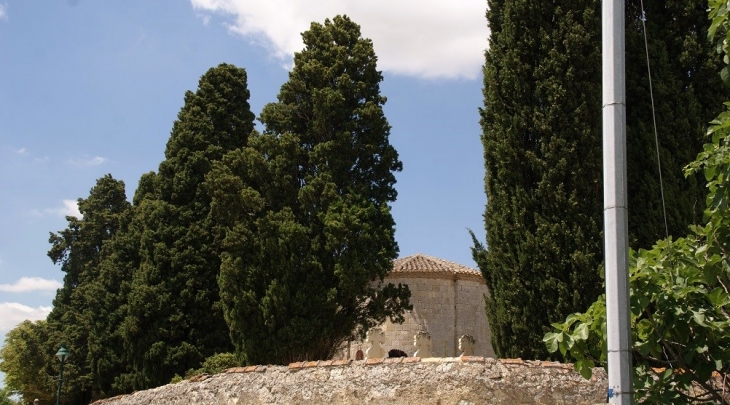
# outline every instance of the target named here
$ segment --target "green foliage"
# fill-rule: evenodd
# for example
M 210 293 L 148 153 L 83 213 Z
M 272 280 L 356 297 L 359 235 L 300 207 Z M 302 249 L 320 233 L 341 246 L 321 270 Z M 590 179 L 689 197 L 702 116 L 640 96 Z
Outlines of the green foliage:
M 224 371 L 230 368 L 239 366 L 240 364 L 237 359 L 236 355 L 233 353 L 219 353 L 207 358 L 200 369 L 201 373 L 216 374 Z
M 212 375 L 220 373 L 230 368 L 241 366 L 235 353 L 219 353 L 209 357 L 205 360 L 200 368 L 188 370 L 185 374 L 185 378 L 189 378 L 197 375 L 206 374 Z M 170 381 L 172 384 L 183 381 L 183 377 L 176 374 Z
M 20 402 L 17 401 L 13 399 L 11 394 L 7 388 L 3 387 L 4 388 L 0 388 L 0 405 L 20 405 Z
M 330 358 L 356 330 L 363 332 L 388 317 L 402 321 L 402 310 L 409 308 L 407 287 L 388 285 L 381 289 L 375 284 L 383 279 L 398 254 L 389 203 L 396 198 L 394 172 L 402 169 L 396 151 L 388 142 L 389 126 L 382 110 L 385 98 L 380 95 L 379 84 L 383 77 L 376 69 L 376 60 L 371 41 L 361 37 L 359 26 L 347 18 L 339 16 L 322 24 L 314 23 L 303 35 L 305 49 L 295 55 L 294 66 L 287 83 L 282 86 L 277 102 L 265 106 L 260 119 L 266 126 L 264 133 L 252 135 L 246 148 L 229 153 L 210 173 L 207 180 L 218 234 L 224 236 L 219 284 L 227 322 L 239 359 L 246 364 L 284 364 L 296 360 Z
M 597 301 L 584 313 L 577 313 L 569 315 L 563 324 L 556 323 L 552 324 L 553 328 L 559 329 L 561 332 L 548 332 L 543 339 L 549 352 L 553 353 L 559 350 L 560 354 L 564 357 L 569 353 L 573 357 L 575 369 L 585 378 L 590 378 L 593 368 L 598 364 L 605 364 L 607 343 L 605 339 L 606 329 L 606 318 L 605 295 L 601 295 Z M 598 340 L 597 336 L 603 337 Z
M 516 0 L 490 0 L 487 15 L 492 35 L 484 69 L 484 107 L 481 112 L 486 175 L 487 206 L 485 214 L 486 246 L 474 239 L 474 258 L 485 277 L 490 293 L 486 303 L 495 353 L 502 357 L 543 358 L 559 355 L 546 352 L 541 339 L 552 323 L 563 319 L 572 312 L 583 311 L 600 295 L 600 273 L 603 260 L 601 158 L 600 2 L 594 0 L 545 2 Z M 682 235 L 689 225 L 699 222 L 703 206 L 702 178 L 695 175 L 684 178 L 681 168 L 690 162 L 703 143 L 704 128 L 724 94 L 715 73 L 719 59 L 700 35 L 708 26 L 702 1 L 683 0 L 667 2 L 646 2 L 646 22 L 654 88 L 669 234 Z M 646 248 L 665 235 L 655 146 L 640 1 L 630 0 L 626 3 L 628 190 L 630 211 L 629 226 L 631 246 Z
M 88 365 L 94 376 L 95 394 L 102 398 L 129 392 L 129 385 L 119 380 L 119 376 L 123 376 L 130 371 L 130 366 L 126 360 L 121 326 L 127 314 L 127 304 L 133 272 L 138 268 L 139 260 L 138 243 L 139 239 L 138 234 L 130 225 L 134 215 L 132 207 L 123 213 L 119 221 L 120 227 L 112 239 L 107 242 L 104 247 L 103 257 L 98 269 L 99 277 L 87 286 L 89 300 L 88 355 Z
M 485 301 L 492 334 L 492 345 L 498 357 L 545 358 L 549 356 L 541 340 L 551 321 L 560 319 L 577 310 L 584 310 L 600 293 L 599 267 L 602 258 L 601 221 L 600 50 L 600 3 L 592 0 L 549 2 L 534 2 L 511 0 L 490 0 L 487 12 L 491 33 L 484 71 L 484 107 L 481 111 L 482 139 L 485 157 L 487 205 L 485 215 L 487 246 L 474 239 L 474 257 L 486 280 L 490 295 Z
M 717 73 L 721 65 L 721 58 L 704 36 L 711 22 L 707 18 L 706 2 L 691 0 L 661 2 L 645 2 L 647 40 L 649 49 L 661 164 L 667 215 L 668 234 L 676 238 L 686 234 L 689 225 L 701 223 L 705 197 L 704 180 L 700 174 L 684 176 L 682 168 L 693 161 L 707 139 L 704 135 L 709 121 L 718 113 L 718 107 L 730 94 L 723 86 Z M 641 3 L 636 0 L 627 1 L 626 53 L 627 129 L 629 230 L 631 247 L 649 249 L 657 240 L 666 238 L 656 157 L 657 155 L 653 125 L 643 27 L 641 23 Z
M 177 374 L 175 374 L 172 379 L 171 378 L 170 384 L 176 384 L 180 382 L 184 381 L 183 377 Z
M 6 334 L 4 345 L 0 351 L 0 371 L 5 372 L 3 395 L 0 395 L 0 403 L 9 395 L 20 395 L 23 402 L 29 402 L 38 397 L 41 401 L 48 403 L 55 398 L 55 392 L 56 384 L 55 375 L 47 373 L 47 367 L 54 359 L 53 354 L 49 353 L 46 348 L 49 337 L 48 324 L 44 321 L 33 322 L 29 321 L 24 321 Z
M 175 375 L 200 366 L 205 358 L 215 353 L 233 350 L 219 302 L 217 279 L 220 266 L 219 247 L 209 217 L 211 199 L 201 185 L 214 163 L 230 151 L 244 146 L 253 126 L 254 115 L 250 111 L 246 72 L 232 65 L 221 64 L 205 73 L 200 79 L 197 91 L 185 93 L 185 102 L 174 124 L 158 173 L 149 173 L 142 176 L 134 201 L 135 206 L 130 236 L 135 238 L 139 257 L 129 257 L 121 262 L 137 262 L 128 296 L 127 315 L 121 326 L 127 361 L 133 371 L 120 376 L 116 384 L 125 389 L 142 389 L 167 383 Z
M 715 42 L 717 53 L 724 55 L 723 60 L 725 64 L 720 75 L 726 86 L 730 87 L 730 61 L 728 55 L 730 55 L 730 33 L 728 19 L 729 6 L 727 2 L 722 0 L 709 0 L 709 16 L 711 23 L 708 32 L 708 39 Z M 722 38 L 718 40 L 714 40 L 719 33 Z
M 658 241 L 652 250 L 630 251 L 630 302 L 634 365 L 634 389 L 640 399 L 647 403 L 728 403 L 730 368 L 730 259 L 730 212 L 727 205 L 730 192 L 730 102 L 725 104 L 725 111 L 712 121 L 708 133 L 712 140 L 685 170 L 687 176 L 704 175 L 708 190 L 702 226 L 692 226 L 689 236 L 672 241 L 672 237 Z M 552 324 L 554 330 L 543 337 L 550 352 L 558 351 L 576 360 L 577 370 L 587 378 L 591 373 L 590 367 L 594 364 L 606 365 L 606 330 L 605 295 L 584 312 L 571 315 L 562 323 Z M 725 54 L 724 64 L 729 64 L 728 5 L 727 1 L 711 0 L 709 35 L 711 42 L 719 32 L 724 37 L 717 41 L 717 52 Z
M 651 403 L 729 402 L 721 393 L 730 390 L 730 268 L 730 212 L 727 205 L 730 194 L 730 103 L 726 103 L 726 110 L 711 125 L 709 132 L 713 140 L 686 170 L 688 175 L 702 171 L 707 181 L 708 192 L 704 226 L 691 226 L 691 234 L 674 242 L 671 238 L 658 241 L 652 250 L 631 251 L 630 258 L 631 319 L 634 363 L 634 389 L 638 396 Z M 544 340 L 550 352 L 559 351 L 576 360 L 575 368 L 588 378 L 593 365 L 606 365 L 606 332 L 605 295 L 585 312 L 571 315 L 562 323 L 553 323 L 554 331 L 546 334 Z
M 65 368 L 68 381 L 64 384 L 65 396 L 70 402 L 89 402 L 100 395 L 99 381 L 102 377 L 91 368 L 91 363 L 96 361 L 96 354 L 89 350 L 89 332 L 95 325 L 95 320 L 104 320 L 109 315 L 102 309 L 113 310 L 98 305 L 105 297 L 106 292 L 97 285 L 104 282 L 100 264 L 110 252 L 107 245 L 119 231 L 131 207 L 126 198 L 124 183 L 107 175 L 97 180 L 87 199 L 78 199 L 78 206 L 82 218 L 68 217 L 68 228 L 50 236 L 51 248 L 47 255 L 66 273 L 63 287 L 58 290 L 53 309 L 48 317 L 48 327 L 51 333 L 44 346 L 44 352 L 53 354 L 64 342 L 72 355 Z M 52 363 L 46 365 L 48 372 L 57 366 L 55 359 L 51 358 Z
M 278 103 L 267 105 L 261 118 L 268 131 L 248 139 L 253 130 L 245 70 L 223 64 L 202 75 L 197 92 L 187 92 L 158 171 L 142 175 L 132 205 L 125 200 L 124 184 L 108 175 L 98 180 L 87 199 L 78 199 L 82 218 L 68 217 L 68 229 L 51 234 L 49 256 L 66 273 L 47 323 L 22 324 L 9 334 L 0 365 L 12 392 L 49 401 L 58 364 L 53 355 L 63 341 L 73 354 L 65 367 L 64 402 L 80 403 L 158 385 L 184 373 L 215 373 L 246 361 L 286 362 L 290 359 L 330 357 L 356 330 L 362 333 L 387 317 L 400 322 L 410 294 L 406 286 L 379 286 L 397 254 L 389 203 L 396 199 L 394 171 L 402 169 L 396 152 L 388 142 L 389 126 L 381 110 L 386 99 L 379 94 L 380 75 L 370 41 L 360 38 L 359 27 L 343 16 L 305 32 L 306 50 L 296 56 L 290 82 L 283 86 Z M 226 326 L 219 291 L 222 287 L 230 329 Z M 237 339 L 238 354 L 232 354 L 231 336 Z M 242 335 L 252 344 L 243 352 Z

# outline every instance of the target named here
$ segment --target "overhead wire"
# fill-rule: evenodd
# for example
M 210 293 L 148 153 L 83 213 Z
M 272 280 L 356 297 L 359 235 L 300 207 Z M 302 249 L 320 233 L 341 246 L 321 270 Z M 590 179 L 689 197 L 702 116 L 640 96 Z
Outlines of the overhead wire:
M 646 12 L 644 6 L 643 0 L 641 0 L 641 18 L 645 46 L 647 70 L 648 71 L 649 89 L 650 94 L 653 125 L 658 170 L 663 216 L 665 231 L 665 238 L 669 238 L 668 224 L 666 210 L 666 205 L 664 191 L 659 144 L 658 133 L 656 121 L 655 103 L 654 99 L 652 78 L 649 53 L 646 25 Z

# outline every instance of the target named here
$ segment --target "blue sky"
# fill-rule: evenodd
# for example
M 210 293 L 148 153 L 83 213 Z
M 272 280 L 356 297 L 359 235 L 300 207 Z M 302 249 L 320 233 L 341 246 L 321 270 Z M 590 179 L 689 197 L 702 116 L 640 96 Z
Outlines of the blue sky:
M 481 67 L 489 33 L 485 17 L 486 0 L 373 0 L 356 2 L 344 0 L 282 0 L 102 1 L 80 0 L 52 1 L 0 0 L 0 337 L 24 319 L 43 319 L 64 276 L 47 256 L 49 232 L 66 228 L 64 216 L 77 214 L 75 200 L 87 196 L 96 179 L 108 173 L 125 182 L 130 200 L 141 174 L 157 168 L 186 90 L 195 90 L 199 77 L 209 68 L 225 61 L 247 69 L 252 110 L 257 115 L 265 103 L 275 101 L 280 87 L 286 80 L 293 53 L 303 48 L 299 34 L 311 23 L 345 13 L 361 26 L 363 35 L 372 39 L 385 78 L 380 90 L 388 99 L 384 110 L 392 127 L 390 139 L 403 161 L 404 171 L 397 174 L 398 201 L 392 206 L 401 256 L 423 253 L 472 266 L 468 227 L 484 239 L 482 214 L 486 200 L 483 190 L 483 166 L 478 109 L 482 102 Z

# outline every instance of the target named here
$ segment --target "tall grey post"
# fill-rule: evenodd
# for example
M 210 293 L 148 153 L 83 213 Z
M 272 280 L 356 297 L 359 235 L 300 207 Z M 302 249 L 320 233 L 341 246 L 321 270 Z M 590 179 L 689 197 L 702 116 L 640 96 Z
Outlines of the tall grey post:
M 632 404 L 630 313 L 628 273 L 628 229 L 626 143 L 625 50 L 624 0 L 603 0 L 602 11 L 603 137 L 605 256 L 606 288 L 608 384 L 608 395 L 609 403 Z

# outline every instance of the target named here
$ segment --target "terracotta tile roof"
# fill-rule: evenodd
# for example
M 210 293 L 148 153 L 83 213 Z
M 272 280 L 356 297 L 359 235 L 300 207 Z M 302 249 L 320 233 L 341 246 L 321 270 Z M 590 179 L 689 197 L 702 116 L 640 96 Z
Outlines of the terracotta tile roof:
M 479 281 L 485 281 L 479 271 L 469 267 L 453 262 L 430 256 L 418 253 L 414 255 L 396 259 L 393 264 L 393 268 L 389 275 L 407 277 L 413 276 L 417 277 L 440 278 L 472 279 Z

